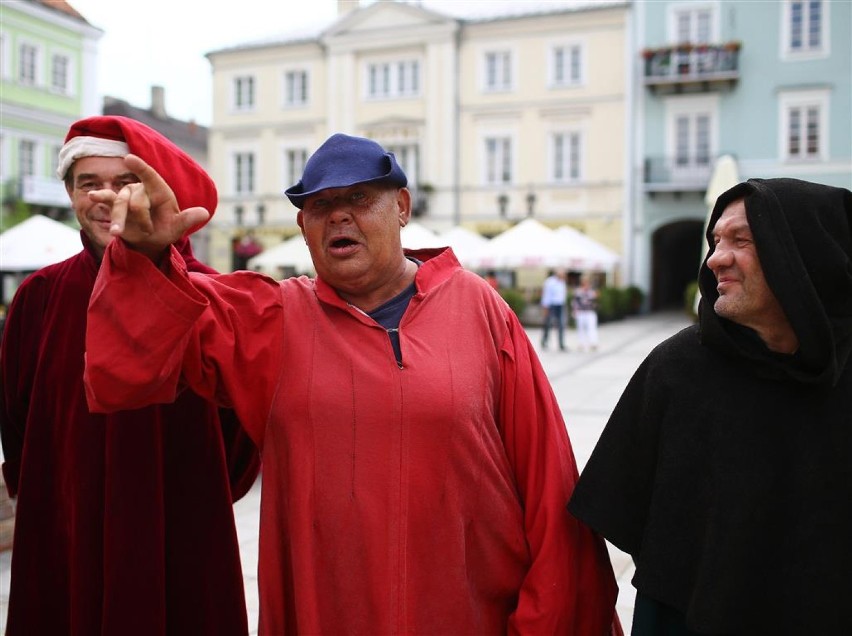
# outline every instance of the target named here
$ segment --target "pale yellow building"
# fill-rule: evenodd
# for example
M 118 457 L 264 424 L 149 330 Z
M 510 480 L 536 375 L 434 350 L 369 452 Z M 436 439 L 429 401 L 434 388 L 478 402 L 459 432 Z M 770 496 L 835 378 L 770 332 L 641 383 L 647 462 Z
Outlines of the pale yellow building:
M 298 179 L 306 159 L 331 133 L 340 132 L 371 137 L 394 152 L 409 177 L 419 222 L 440 232 L 458 223 L 490 235 L 529 215 L 553 227 L 569 223 L 617 252 L 622 252 L 622 221 L 628 191 L 625 148 L 629 76 L 626 49 L 630 3 L 623 2 L 571 6 L 560 3 L 527 3 L 527 9 L 512 14 L 462 18 L 437 12 L 420 4 L 384 1 L 362 6 L 341 0 L 338 19 L 324 30 L 212 52 L 214 106 L 209 142 L 210 170 L 220 190 L 220 206 L 213 221 L 215 236 L 210 263 L 222 271 L 232 268 L 231 245 L 250 229 L 268 247 L 297 232 L 295 212 L 282 193 Z

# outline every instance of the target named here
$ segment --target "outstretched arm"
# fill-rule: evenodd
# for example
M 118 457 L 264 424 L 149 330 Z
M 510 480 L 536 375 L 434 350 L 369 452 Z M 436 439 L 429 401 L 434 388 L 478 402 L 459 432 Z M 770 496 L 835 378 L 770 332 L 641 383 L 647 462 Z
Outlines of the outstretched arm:
M 93 201 L 112 204 L 110 234 L 122 238 L 131 248 L 144 254 L 154 262 L 159 263 L 170 245 L 176 242 L 192 228 L 206 222 L 211 213 L 202 207 L 194 207 L 181 211 L 174 193 L 164 179 L 150 166 L 138 156 L 130 154 L 124 158 L 126 167 L 140 179 L 139 183 L 128 184 L 116 194 L 109 190 L 100 190 L 88 194 Z

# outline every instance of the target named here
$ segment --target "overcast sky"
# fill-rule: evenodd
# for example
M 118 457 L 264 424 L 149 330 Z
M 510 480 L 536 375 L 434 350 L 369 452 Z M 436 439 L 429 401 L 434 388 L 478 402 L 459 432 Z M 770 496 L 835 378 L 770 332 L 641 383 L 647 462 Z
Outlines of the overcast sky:
M 99 102 L 104 95 L 121 98 L 138 107 L 149 107 L 151 85 L 164 86 L 166 111 L 173 117 L 209 125 L 212 114 L 212 93 L 211 68 L 204 53 L 231 46 L 327 25 L 337 17 L 337 0 L 214 0 L 210 3 L 185 0 L 147 0 L 130 4 L 117 0 L 67 0 L 88 22 L 105 31 L 98 44 Z M 519 6 L 527 10 L 533 7 L 561 5 L 579 2 L 604 2 L 613 0 L 422 0 L 422 6 L 457 15 L 517 11 Z M 377 0 L 362 0 L 363 6 Z

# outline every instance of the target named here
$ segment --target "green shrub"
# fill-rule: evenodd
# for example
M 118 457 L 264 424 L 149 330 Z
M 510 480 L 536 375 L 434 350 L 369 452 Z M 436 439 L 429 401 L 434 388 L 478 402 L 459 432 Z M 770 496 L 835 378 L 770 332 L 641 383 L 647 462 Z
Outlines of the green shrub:
M 638 286 L 628 286 L 625 290 L 627 297 L 627 315 L 637 315 L 641 310 L 645 296 L 644 292 Z
M 625 314 L 626 296 L 619 289 L 612 287 L 603 287 L 599 290 L 598 303 L 598 317 L 600 323 L 621 319 Z
M 502 297 L 507 303 L 516 315 L 521 318 L 527 303 L 523 293 L 516 289 L 508 288 L 502 288 L 498 291 Z
M 698 281 L 693 281 L 686 286 L 684 293 L 684 308 L 686 313 L 695 320 L 699 319 L 695 310 L 695 302 L 698 291 Z

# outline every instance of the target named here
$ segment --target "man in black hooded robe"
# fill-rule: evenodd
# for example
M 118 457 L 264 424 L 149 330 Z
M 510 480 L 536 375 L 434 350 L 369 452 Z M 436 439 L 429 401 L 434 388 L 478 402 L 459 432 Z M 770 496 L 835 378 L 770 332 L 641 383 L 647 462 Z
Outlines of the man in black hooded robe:
M 659 345 L 639 367 L 619 401 L 579 481 L 569 506 L 571 512 L 635 559 L 636 602 L 632 634 L 852 634 L 852 456 L 852 194 L 849 190 L 792 179 L 751 179 L 719 196 L 706 233 L 710 251 L 698 274 L 701 291 L 700 321 Z

